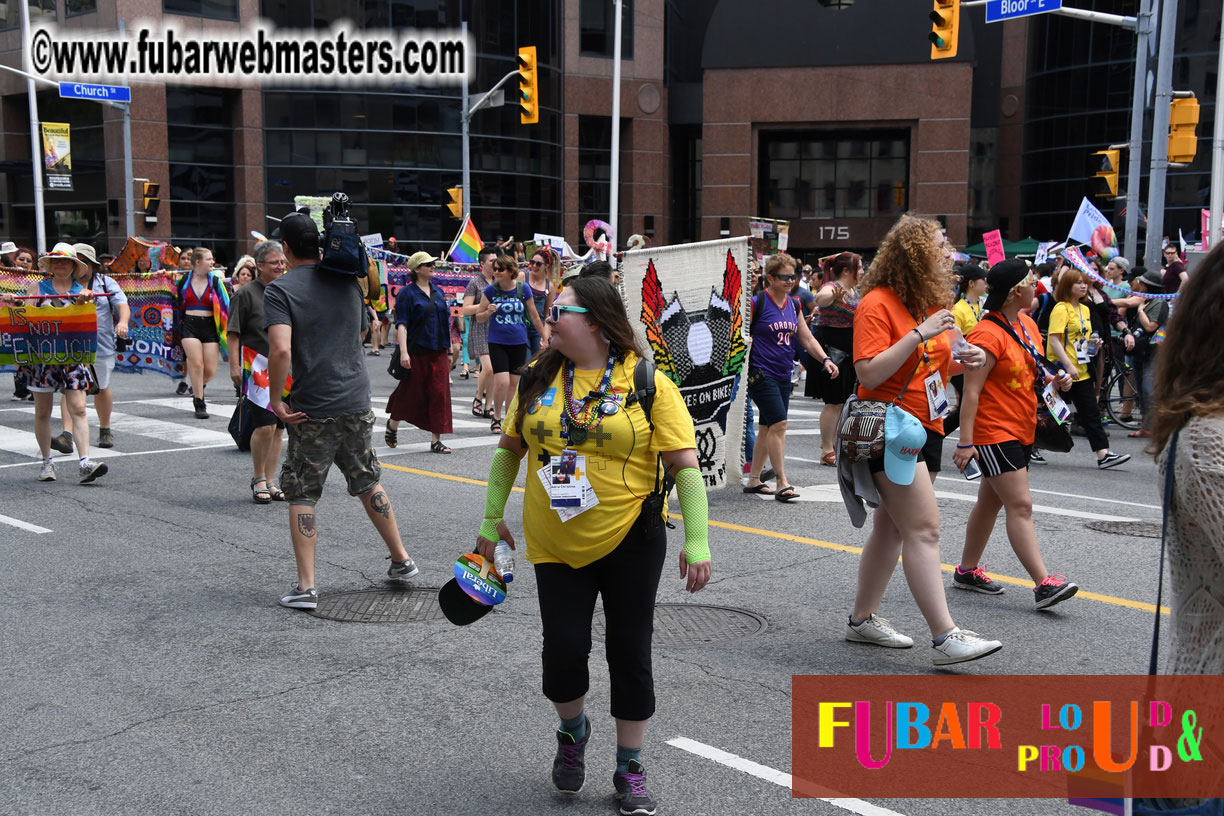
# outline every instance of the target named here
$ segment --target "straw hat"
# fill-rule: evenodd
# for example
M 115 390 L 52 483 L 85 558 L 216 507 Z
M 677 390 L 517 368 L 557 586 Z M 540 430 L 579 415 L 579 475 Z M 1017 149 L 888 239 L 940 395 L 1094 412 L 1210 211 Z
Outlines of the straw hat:
M 50 273 L 50 261 L 59 258 L 65 258 L 73 261 L 76 267 L 74 272 L 88 271 L 87 265 L 77 257 L 77 253 L 71 244 L 64 242 L 59 242 L 47 253 L 39 258 L 38 264 L 40 269 L 45 273 Z

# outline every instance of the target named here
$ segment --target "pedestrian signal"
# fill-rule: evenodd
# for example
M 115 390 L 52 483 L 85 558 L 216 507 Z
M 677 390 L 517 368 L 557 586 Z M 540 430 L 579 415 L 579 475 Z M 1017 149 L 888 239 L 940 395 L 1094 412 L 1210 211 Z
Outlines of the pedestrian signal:
M 142 213 L 146 223 L 157 223 L 157 211 L 160 204 L 159 192 L 160 184 L 151 182 L 143 182 L 142 189 Z
M 1168 161 L 1174 163 L 1189 163 L 1194 160 L 1197 148 L 1196 128 L 1199 118 L 1199 104 L 1195 98 L 1175 98 L 1170 101 L 1170 132 L 1168 140 Z
M 539 122 L 539 108 L 537 62 L 536 46 L 526 46 L 518 49 L 518 63 L 521 115 L 520 120 L 522 124 L 533 124 Z
M 1108 149 L 1094 152 L 1093 156 L 1100 156 L 1094 178 L 1104 180 L 1104 185 L 1094 181 L 1097 188 L 1093 194 L 1098 197 L 1116 197 L 1118 193 L 1120 157 L 1120 151 L 1115 149 Z
M 933 60 L 951 58 L 957 56 L 960 0 L 934 0 L 933 11 L 928 15 L 932 23 L 932 28 L 929 38 L 932 44 L 929 58 Z

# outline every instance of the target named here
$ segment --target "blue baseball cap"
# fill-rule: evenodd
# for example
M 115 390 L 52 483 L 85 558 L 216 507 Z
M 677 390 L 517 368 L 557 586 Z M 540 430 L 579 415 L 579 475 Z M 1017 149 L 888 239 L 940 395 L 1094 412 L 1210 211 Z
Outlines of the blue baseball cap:
M 909 485 L 913 482 L 917 459 L 927 441 L 927 431 L 919 420 L 909 413 L 894 405 L 890 405 L 885 415 L 885 443 L 884 460 L 885 474 L 890 481 L 898 485 Z

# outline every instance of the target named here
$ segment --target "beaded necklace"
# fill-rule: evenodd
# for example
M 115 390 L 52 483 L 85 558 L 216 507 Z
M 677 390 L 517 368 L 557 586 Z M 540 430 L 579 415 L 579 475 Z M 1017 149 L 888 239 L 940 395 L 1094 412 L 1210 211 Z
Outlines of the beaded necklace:
M 604 374 L 597 389 L 576 401 L 573 396 L 574 364 L 571 360 L 565 363 L 563 376 L 564 396 L 564 410 L 561 422 L 561 436 L 576 445 L 582 444 L 586 440 L 589 430 L 598 427 L 602 422 L 605 416 L 616 411 L 608 410 L 604 406 L 616 406 L 615 402 L 608 400 L 616 358 L 614 353 L 610 352 Z

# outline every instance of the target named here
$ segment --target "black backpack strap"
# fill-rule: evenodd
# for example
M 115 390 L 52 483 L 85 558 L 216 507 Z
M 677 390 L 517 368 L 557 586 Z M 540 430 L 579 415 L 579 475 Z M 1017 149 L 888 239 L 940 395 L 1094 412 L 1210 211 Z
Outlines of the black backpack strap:
M 1157 672 L 1161 607 L 1163 592 L 1163 572 L 1165 553 L 1167 528 L 1173 495 L 1175 456 L 1180 429 L 1175 431 L 1169 444 L 1167 460 L 1162 513 L 1160 559 L 1158 569 L 1158 587 L 1153 635 L 1148 674 L 1154 676 Z
M 995 313 L 989 313 L 981 320 L 988 320 L 1002 327 L 1021 348 L 1026 351 L 1036 364 L 1039 372 L 1044 371 L 1055 375 L 1063 373 L 1061 368 L 1054 369 L 1048 361 L 1044 360 L 1036 354 L 1034 349 L 1022 341 L 1008 321 Z

